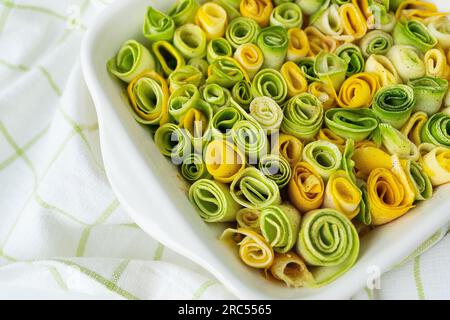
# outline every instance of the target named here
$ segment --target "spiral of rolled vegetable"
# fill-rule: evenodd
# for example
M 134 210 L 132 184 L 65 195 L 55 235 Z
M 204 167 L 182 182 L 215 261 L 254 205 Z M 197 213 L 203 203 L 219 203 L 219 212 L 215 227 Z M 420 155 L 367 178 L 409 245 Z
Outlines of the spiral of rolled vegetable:
M 140 43 L 134 40 L 129 40 L 123 43 L 116 56 L 110 59 L 107 63 L 107 70 L 118 78 L 127 83 L 131 82 L 136 77 L 146 70 L 155 70 L 155 61 L 152 55 L 147 48 Z
M 415 48 L 409 46 L 395 45 L 390 50 L 386 56 L 391 60 L 393 64 L 396 68 L 400 77 L 402 78 L 404 82 L 424 76 L 426 72 L 425 64 L 423 60 L 419 55 Z
M 272 99 L 268 97 L 256 97 L 251 101 L 249 108 L 249 112 L 252 117 L 259 123 L 261 127 L 267 134 L 271 134 L 273 132 L 278 132 L 282 122 L 283 118 L 283 111 L 279 105 Z
M 328 52 L 334 52 L 337 47 L 337 41 L 332 37 L 324 35 L 321 31 L 311 25 L 304 30 L 306 34 L 309 41 L 309 48 L 310 46 L 309 56 L 314 56 L 318 55 L 321 51 Z
M 251 84 L 250 82 L 245 80 L 242 80 L 238 82 L 233 86 L 231 93 L 234 100 L 236 102 L 241 106 L 247 111 L 251 102 L 252 100 L 253 102 L 253 96 L 251 88 Z
M 292 97 L 302 93 L 306 92 L 308 88 L 308 83 L 305 76 L 304 76 L 303 72 L 298 65 L 291 61 L 288 61 L 283 64 L 280 71 L 287 85 L 288 97 Z
M 226 32 L 226 38 L 232 46 L 232 47 L 236 49 L 240 46 L 256 42 L 257 37 L 261 29 L 255 20 L 245 17 L 239 17 L 232 20 L 228 26 Z
M 183 25 L 189 23 L 193 23 L 195 20 L 195 16 L 199 7 L 197 0 L 179 0 L 168 10 L 168 15 L 171 16 L 177 26 Z
M 276 252 L 285 253 L 291 250 L 294 246 L 297 239 L 300 228 L 301 217 L 297 209 L 290 205 L 285 204 L 283 205 L 271 205 L 262 209 L 260 217 L 260 225 L 261 233 L 269 244 Z
M 268 178 L 261 172 L 257 169 L 253 167 L 248 167 L 240 172 L 231 183 L 230 188 L 231 195 L 235 201 L 246 208 L 257 209 L 261 209 L 271 205 L 280 204 L 281 200 L 278 186 L 274 181 Z
M 433 191 L 433 187 L 431 181 L 426 172 L 425 172 L 420 164 L 414 161 L 408 161 L 405 170 L 408 177 L 411 183 L 414 188 L 415 194 L 415 200 L 422 201 L 431 198 Z
M 213 61 L 210 65 L 208 69 L 208 76 L 207 83 L 215 83 L 222 86 L 226 88 L 231 88 L 238 82 L 242 80 L 248 80 L 248 75 L 239 63 L 234 59 L 230 57 L 219 57 Z
M 200 88 L 200 91 L 203 99 L 212 106 L 215 111 L 216 111 L 220 108 L 224 107 L 228 107 L 230 105 L 230 101 L 231 95 L 228 89 L 222 87 L 216 84 L 208 84 Z
M 417 160 L 419 157 L 419 151 L 416 145 L 412 142 L 402 133 L 388 124 L 383 123 L 379 125 L 381 137 L 381 141 L 386 150 L 392 155 L 397 155 L 400 159 L 404 159 Z
M 243 115 L 235 108 L 231 106 L 227 107 L 224 107 L 220 109 L 214 114 L 211 125 L 212 129 L 212 133 L 213 137 L 217 138 L 221 138 L 231 136 L 231 131 L 235 123 L 236 123 L 243 119 Z
M 185 58 L 200 58 L 204 56 L 206 52 L 206 45 L 207 43 L 206 36 L 202 29 L 198 26 L 194 24 L 188 23 L 189 24 L 184 24 L 177 28 L 175 31 L 173 39 L 173 44 Z
M 285 2 L 276 6 L 272 11 L 270 17 L 270 25 L 275 26 L 281 26 L 287 29 L 298 27 L 301 27 L 303 23 L 303 15 L 300 7 L 293 3 L 289 2 Z
M 437 40 L 439 44 L 442 48 L 446 49 L 450 48 L 450 22 L 448 18 L 446 17 L 435 17 L 426 21 L 427 27 L 432 36 L 434 36 Z
M 331 84 L 326 84 L 322 82 L 318 81 L 311 83 L 308 88 L 308 93 L 312 94 L 314 96 L 319 99 L 319 100 L 322 104 L 324 109 L 327 110 L 332 107 L 336 105 L 338 103 L 337 100 L 338 98 L 334 89 Z
M 169 113 L 178 123 L 182 118 L 188 111 L 190 109 L 195 105 L 200 98 L 200 93 L 196 86 L 192 84 L 183 85 L 171 94 L 168 102 L 169 108 Z
M 373 54 L 382 55 L 386 55 L 387 53 L 394 44 L 393 37 L 388 33 L 381 30 L 374 30 L 367 33 L 361 40 L 359 44 L 363 53 L 366 58 Z
M 207 77 L 207 73 L 209 65 L 207 61 L 205 59 L 201 58 L 193 58 L 189 60 L 187 64 L 197 68 L 199 70 L 200 70 L 205 78 Z
M 207 171 L 205 164 L 201 155 L 196 153 L 193 153 L 188 156 L 184 158 L 180 168 L 180 173 L 187 181 L 192 182 L 205 178 L 207 179 L 211 177 Z
M 372 108 L 376 116 L 383 122 L 392 125 L 394 128 L 399 129 L 406 123 L 411 114 L 416 101 L 413 89 L 406 85 L 399 84 L 397 85 L 392 85 L 381 88 L 374 97 Z
M 314 70 L 320 80 L 325 83 L 329 83 L 333 86 L 336 91 L 338 91 L 345 79 L 348 67 L 348 65 L 346 61 L 342 59 L 334 53 L 321 52 L 316 57 L 314 66 Z
M 339 8 L 339 12 L 341 19 L 344 31 L 344 33 L 348 35 L 353 39 L 359 40 L 364 37 L 368 29 L 367 25 L 367 21 L 357 6 L 352 3 L 348 3 L 340 6 Z
M 260 231 L 260 227 L 259 218 L 261 213 L 260 210 L 247 208 L 241 208 L 236 214 L 236 220 L 239 227 L 249 229 L 259 233 Z
M 292 175 L 292 171 L 289 162 L 284 157 L 274 154 L 263 155 L 258 163 L 258 167 L 261 172 L 276 183 L 280 189 L 284 187 L 288 184 L 290 180 Z
M 301 59 L 307 56 L 310 50 L 309 42 L 305 31 L 299 28 L 292 28 L 288 30 L 288 43 L 287 60 L 297 62 Z
M 357 216 L 360 210 L 360 203 L 362 199 L 362 192 L 354 183 L 344 170 L 338 170 L 330 176 L 326 187 L 324 201 L 324 207 L 334 209 L 344 214 L 350 220 Z
M 161 40 L 153 43 L 152 48 L 155 56 L 165 75 L 169 76 L 172 72 L 185 65 L 185 60 L 181 54 L 173 45 L 166 41 Z
M 184 158 L 191 153 L 192 149 L 191 141 L 183 129 L 176 125 L 172 123 L 166 123 L 161 126 L 156 130 L 154 138 L 155 143 L 159 150 L 164 156 L 170 157 L 174 164 L 181 164 Z
M 232 240 L 236 234 L 245 237 L 237 244 L 239 247 L 239 258 L 247 265 L 254 268 L 267 269 L 273 264 L 274 258 L 274 253 L 272 248 L 261 235 L 250 229 L 244 228 L 232 229 L 228 228 L 223 232 L 220 239 L 236 243 Z
M 294 136 L 300 139 L 308 140 L 313 138 L 319 130 L 323 122 L 323 117 L 324 111 L 321 103 L 314 95 L 307 93 L 303 93 L 290 99 L 285 105 L 283 110 L 284 116 L 281 127 L 281 131 Z
M 247 159 L 250 164 L 256 164 L 258 159 L 267 153 L 268 143 L 267 138 L 262 128 L 256 123 L 252 121 L 246 120 L 242 120 L 234 124 L 231 134 L 234 142 L 238 149 L 245 153 L 247 155 L 248 159 Z
M 338 47 L 335 52 L 337 56 L 346 61 L 348 67 L 346 72 L 347 76 L 351 76 L 359 73 L 363 71 L 365 67 L 365 60 L 361 51 L 359 47 L 352 43 L 347 43 Z
M 421 141 L 427 143 L 431 143 L 435 145 L 450 148 L 450 116 L 441 112 L 433 115 L 429 118 L 423 127 L 421 131 Z
M 227 26 L 227 14 L 225 10 L 219 5 L 213 2 L 206 2 L 199 8 L 196 14 L 195 18 L 195 22 L 205 33 L 208 40 L 216 39 L 225 35 L 225 31 Z
M 352 40 L 350 36 L 343 36 L 342 34 L 344 30 L 341 17 L 339 13 L 339 6 L 336 4 L 331 4 L 321 15 L 316 18 L 312 24 L 315 27 L 323 33 L 334 38 L 334 39 L 351 41 Z
M 395 156 L 392 157 L 392 169 L 381 168 L 377 168 L 372 171 L 369 176 L 367 182 L 368 201 L 370 206 L 373 225 L 381 225 L 389 222 L 403 215 L 413 207 L 413 203 L 415 199 L 415 192 L 398 158 Z
M 387 57 L 380 55 L 372 55 L 366 60 L 365 71 L 368 72 L 375 73 L 379 78 L 381 87 L 401 83 L 402 81 L 395 67 L 391 61 Z
M 440 49 L 430 49 L 424 56 L 424 61 L 426 73 L 427 77 L 428 76 L 436 77 L 446 79 L 450 79 L 450 69 L 447 58 L 444 51 Z
M 303 160 L 311 165 L 321 176 L 326 182 L 332 174 L 337 171 L 341 167 L 342 159 L 342 154 L 337 146 L 330 142 L 321 140 L 317 140 L 309 143 L 304 147 L 302 156 Z
M 431 49 L 437 45 L 438 41 L 430 32 L 424 24 L 418 21 L 414 20 L 409 20 L 405 21 L 401 21 L 397 22 L 393 32 L 393 36 L 395 44 L 400 45 L 407 45 L 412 46 L 417 49 L 423 53 Z
M 252 79 L 256 73 L 260 70 L 262 66 L 264 61 L 264 57 L 262 52 L 260 48 L 251 42 L 247 44 L 243 44 L 238 47 L 234 53 L 234 58 L 241 64 L 244 69 L 248 74 L 249 78 Z
M 205 162 L 207 170 L 213 177 L 217 181 L 224 183 L 230 183 L 238 174 L 244 170 L 245 166 L 245 155 L 232 143 L 224 139 L 215 139 L 208 144 L 205 153 Z
M 304 213 L 318 208 L 322 205 L 324 197 L 324 181 L 317 171 L 308 163 L 304 162 L 298 162 L 292 169 L 292 177 L 288 185 L 288 193 L 290 202 L 300 211 Z
M 425 112 L 429 116 L 437 112 L 441 108 L 444 99 L 449 87 L 448 81 L 444 79 L 433 77 L 422 77 L 409 81 L 408 84 L 413 89 L 416 100 L 413 110 L 416 111 L 421 111 Z
M 367 19 L 367 25 L 369 29 L 378 29 L 387 32 L 392 32 L 396 24 L 397 20 L 394 13 L 389 11 L 388 4 L 386 0 L 380 0 L 380 2 L 375 1 L 371 1 L 369 9 L 371 15 Z
M 175 23 L 171 17 L 157 10 L 150 6 L 147 10 L 144 22 L 143 29 L 143 34 L 148 40 L 152 42 L 160 40 L 172 40 L 174 34 L 175 28 Z
M 207 60 L 210 64 L 216 59 L 220 57 L 231 57 L 233 53 L 232 48 L 230 44 L 226 39 L 222 38 L 216 38 L 211 40 L 208 44 L 207 49 Z
M 338 211 L 331 209 L 321 209 L 308 212 L 303 218 L 296 248 L 307 264 L 320 267 L 312 270 L 314 281 L 314 286 L 322 286 L 327 284 L 335 279 L 344 273 L 353 266 L 358 256 L 359 250 L 359 238 L 356 229 L 347 217 Z
M 443 147 L 437 147 L 428 144 L 424 144 L 425 150 L 423 157 L 422 155 L 423 168 L 426 173 L 429 177 L 434 187 L 442 185 L 450 182 L 450 149 Z
M 271 26 L 261 30 L 257 38 L 257 45 L 261 50 L 263 54 L 264 60 L 263 64 L 263 68 L 269 68 L 279 70 L 285 59 L 287 53 L 288 47 L 288 38 L 286 29 L 280 26 Z
M 204 144 L 210 140 L 211 136 L 211 126 L 213 114 L 213 109 L 208 103 L 201 99 L 199 99 L 192 106 L 179 121 L 180 128 L 184 129 L 186 134 L 191 140 L 196 151 L 201 151 Z
M 262 69 L 255 75 L 252 81 L 252 93 L 254 97 L 258 97 L 265 96 L 269 97 L 279 104 L 282 104 L 285 100 L 288 94 L 287 89 L 287 84 L 280 72 L 273 69 Z
M 278 142 L 274 145 L 274 149 L 271 153 L 279 154 L 278 153 L 288 161 L 291 167 L 295 165 L 296 163 L 300 161 L 303 147 L 303 143 L 297 138 L 291 135 L 284 134 L 280 133 L 278 137 Z
M 326 127 L 339 136 L 346 139 L 351 139 L 357 142 L 361 141 L 369 137 L 378 126 L 378 121 L 371 109 L 349 109 L 331 108 L 325 114 L 325 123 Z
M 314 58 L 310 58 L 306 57 L 308 58 L 303 58 L 298 61 L 297 63 L 307 80 L 310 82 L 318 81 L 319 80 L 316 74 L 315 75 L 314 66 L 315 60 Z
M 416 113 L 412 114 L 408 121 L 403 127 L 401 131 L 404 135 L 408 137 L 408 139 L 418 146 L 421 142 L 421 136 L 420 138 L 422 128 L 425 124 L 428 119 L 428 117 L 426 113 L 422 112 L 414 112 Z
M 233 199 L 226 185 L 216 181 L 207 179 L 200 179 L 192 184 L 189 190 L 189 198 L 194 207 L 197 211 L 202 219 L 207 222 L 227 222 L 236 220 L 236 213 L 240 207 Z
M 161 125 L 168 121 L 168 101 L 169 91 L 165 79 L 155 72 L 153 71 L 147 71 L 132 80 L 128 86 L 128 95 L 135 119 L 142 124 Z
M 311 286 L 314 280 L 312 274 L 310 273 L 302 259 L 297 255 L 291 252 L 284 254 L 275 254 L 275 258 L 271 267 L 270 266 L 270 271 L 274 278 L 284 282 L 288 287 L 292 287 L 297 288 L 305 286 Z
M 397 20 L 412 20 L 423 21 L 426 19 L 434 17 L 446 16 L 449 14 L 445 12 L 439 12 L 435 4 L 429 2 L 417 0 L 406 0 L 401 2 L 398 6 L 396 12 L 396 16 Z
M 358 108 L 371 107 L 373 99 L 376 93 L 380 87 L 378 78 L 376 74 L 367 72 L 365 73 L 360 73 L 352 76 L 345 80 L 340 89 L 338 102 L 341 107 L 346 108 Z
M 261 27 L 265 27 L 269 26 L 270 16 L 273 9 L 273 5 L 271 0 L 242 0 L 240 3 L 240 11 L 242 16 L 250 18 L 258 23 Z
M 204 77 L 202 72 L 198 69 L 190 65 L 185 65 L 175 70 L 170 74 L 168 78 L 170 87 L 170 91 L 173 92 L 178 89 L 184 85 L 188 84 L 192 84 L 199 88 L 204 82 Z

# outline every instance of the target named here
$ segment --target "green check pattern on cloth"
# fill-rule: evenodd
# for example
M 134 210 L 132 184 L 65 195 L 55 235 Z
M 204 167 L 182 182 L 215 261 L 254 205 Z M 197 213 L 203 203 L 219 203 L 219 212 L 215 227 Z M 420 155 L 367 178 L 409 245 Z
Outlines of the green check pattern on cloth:
M 82 77 L 79 62 L 79 49 L 83 35 L 94 18 L 111 0 L 0 0 L 0 285 L 29 287 L 39 289 L 95 295 L 108 294 L 127 299 L 211 299 L 234 298 L 220 283 L 200 267 L 174 253 L 145 234 L 124 212 L 108 184 L 100 153 L 97 120 L 94 107 Z M 418 299 L 431 298 L 450 298 L 448 267 L 450 263 L 450 237 L 446 236 L 448 229 L 443 228 L 426 242 L 404 262 L 382 277 L 381 290 L 363 290 L 354 297 L 360 299 L 406 298 Z M 432 251 L 422 253 L 436 244 Z

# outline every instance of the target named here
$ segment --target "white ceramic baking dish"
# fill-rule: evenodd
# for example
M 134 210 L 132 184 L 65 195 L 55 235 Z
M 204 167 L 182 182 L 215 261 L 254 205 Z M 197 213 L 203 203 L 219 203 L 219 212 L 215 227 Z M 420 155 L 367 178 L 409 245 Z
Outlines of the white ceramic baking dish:
M 111 5 L 88 31 L 82 49 L 82 65 L 85 78 L 96 106 L 99 122 L 102 153 L 108 178 L 121 204 L 140 227 L 166 246 L 191 259 L 209 271 L 239 298 L 254 299 L 346 299 L 365 286 L 370 273 L 378 269 L 384 271 L 412 252 L 419 244 L 450 220 L 450 185 L 442 187 L 435 193 L 432 200 L 423 203 L 400 219 L 377 229 L 363 238 L 359 259 L 352 269 L 332 283 L 319 289 L 302 288 L 298 289 L 287 288 L 279 283 L 268 281 L 242 263 L 235 252 L 218 239 L 225 225 L 206 224 L 202 221 L 189 202 L 186 195 L 187 187 L 181 180 L 175 167 L 159 153 L 147 129 L 137 123 L 131 113 L 119 82 L 106 72 L 106 61 L 114 55 L 125 40 L 132 38 L 144 41 L 140 33 L 146 7 L 150 5 L 165 11 L 175 0 L 120 0 Z M 450 1 L 436 0 L 441 10 L 450 10 Z

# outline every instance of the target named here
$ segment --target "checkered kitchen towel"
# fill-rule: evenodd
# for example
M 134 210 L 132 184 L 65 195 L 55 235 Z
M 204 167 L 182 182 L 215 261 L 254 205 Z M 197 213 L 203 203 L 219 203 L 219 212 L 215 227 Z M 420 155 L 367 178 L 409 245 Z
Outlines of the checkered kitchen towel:
M 172 252 L 145 234 L 124 212 L 108 184 L 100 155 L 97 120 L 93 104 L 82 77 L 79 64 L 80 43 L 88 26 L 109 1 L 100 0 L 0 0 L 0 285 L 29 287 L 40 289 L 98 295 L 106 294 L 128 299 L 182 298 L 186 299 L 233 298 L 219 282 L 201 268 Z M 427 241 L 406 264 L 383 276 L 380 290 L 365 290 L 355 296 L 359 299 L 400 298 L 450 298 L 448 267 L 450 263 L 450 238 L 444 228 Z M 438 245 L 423 255 L 418 255 L 440 241 Z

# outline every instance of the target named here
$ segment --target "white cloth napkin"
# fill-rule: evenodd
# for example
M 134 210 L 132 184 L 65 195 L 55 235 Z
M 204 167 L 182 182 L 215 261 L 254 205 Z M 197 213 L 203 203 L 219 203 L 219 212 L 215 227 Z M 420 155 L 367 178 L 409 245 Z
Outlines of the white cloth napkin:
M 145 234 L 122 210 L 107 181 L 100 153 L 97 120 L 94 107 L 82 77 L 79 64 L 79 49 L 84 32 L 110 0 L 0 0 L 0 285 L 77 293 L 131 299 L 213 299 L 234 298 L 227 290 L 202 268 L 174 253 Z M 407 298 L 450 298 L 448 267 L 450 263 L 450 241 L 445 227 L 426 243 L 413 257 L 445 238 L 435 248 L 383 276 L 380 290 L 364 290 L 354 297 L 360 299 Z

